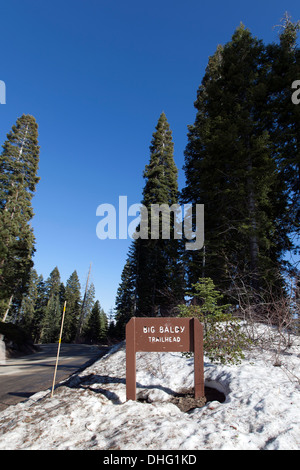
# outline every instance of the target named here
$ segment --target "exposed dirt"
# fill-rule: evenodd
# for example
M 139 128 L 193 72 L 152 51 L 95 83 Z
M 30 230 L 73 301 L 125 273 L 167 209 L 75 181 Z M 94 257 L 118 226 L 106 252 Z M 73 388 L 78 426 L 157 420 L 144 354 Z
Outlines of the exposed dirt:
M 193 389 L 187 390 L 183 390 L 175 395 L 170 401 L 179 407 L 180 411 L 187 412 L 193 409 L 202 407 L 208 402 L 214 401 L 218 401 L 222 404 L 225 400 L 224 394 L 213 388 L 209 387 L 205 387 L 205 395 L 203 398 L 195 399 Z
M 222 404 L 226 398 L 224 394 L 215 389 L 211 387 L 205 387 L 205 396 L 199 399 L 195 399 L 194 394 L 194 389 L 182 389 L 181 392 L 176 393 L 170 400 L 170 402 L 176 405 L 180 410 L 184 412 L 188 412 L 195 408 L 199 408 L 203 407 L 207 403 L 213 401 L 218 401 Z M 137 400 L 141 402 L 148 402 L 147 398 L 138 398 Z

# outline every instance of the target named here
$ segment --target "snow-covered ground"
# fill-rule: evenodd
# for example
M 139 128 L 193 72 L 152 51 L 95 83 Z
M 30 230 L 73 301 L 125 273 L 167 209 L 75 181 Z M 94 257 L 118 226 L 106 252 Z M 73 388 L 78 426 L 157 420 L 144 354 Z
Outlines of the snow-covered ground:
M 0 413 L 0 449 L 47 449 L 158 450 L 216 450 L 220 449 L 253 450 L 259 449 L 300 450 L 300 337 L 293 337 L 293 344 L 281 357 L 281 366 L 274 367 L 274 355 L 269 351 L 250 351 L 240 365 L 230 366 L 217 366 L 205 361 L 205 378 L 207 386 L 216 387 L 226 395 L 226 401 L 222 403 L 214 401 L 186 413 L 181 411 L 176 405 L 169 402 L 171 393 L 193 386 L 193 359 L 184 357 L 179 353 L 137 353 L 137 392 L 139 397 L 147 398 L 147 402 L 126 401 L 125 343 L 116 346 L 104 357 L 57 388 L 52 399 L 48 390 L 35 394 L 25 402 L 10 407 Z

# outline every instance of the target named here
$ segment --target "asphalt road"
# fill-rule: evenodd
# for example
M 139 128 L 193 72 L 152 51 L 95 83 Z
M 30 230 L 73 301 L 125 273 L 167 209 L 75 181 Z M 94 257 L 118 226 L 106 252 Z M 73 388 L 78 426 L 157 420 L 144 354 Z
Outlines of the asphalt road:
M 35 393 L 52 387 L 58 344 L 46 344 L 40 346 L 41 350 L 36 353 L 12 359 L 7 359 L 4 364 L 0 364 L 0 411 L 12 405 L 25 400 Z M 61 344 L 60 353 L 56 377 L 56 384 L 65 379 L 77 371 L 85 367 L 103 355 L 108 351 L 109 347 L 102 347 L 74 344 Z

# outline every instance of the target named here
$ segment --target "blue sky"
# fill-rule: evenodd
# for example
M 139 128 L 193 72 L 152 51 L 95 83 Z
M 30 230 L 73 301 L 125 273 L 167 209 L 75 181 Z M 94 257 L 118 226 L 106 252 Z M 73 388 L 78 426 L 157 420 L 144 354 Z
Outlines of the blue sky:
M 254 0 L 250 2 L 231 1 L 173 0 L 153 0 L 148 2 L 141 0 L 51 0 L 1 0 L 1 56 L 0 79 L 6 83 L 6 105 L 0 105 L 0 141 L 2 145 L 15 120 L 24 113 L 33 115 L 39 124 L 40 164 L 39 172 L 40 180 L 33 202 L 35 216 L 32 222 L 36 239 L 35 269 L 46 278 L 57 265 L 64 283 L 76 268 L 83 288 L 92 262 L 91 279 L 95 286 L 97 298 L 106 312 L 114 305 L 116 293 L 131 240 L 99 240 L 96 235 L 96 226 L 100 218 L 95 216 L 98 205 L 108 203 L 118 206 L 119 195 L 127 195 L 129 205 L 140 202 L 144 183 L 142 175 L 145 166 L 149 161 L 149 145 L 160 114 L 164 111 L 171 127 L 175 147 L 174 158 L 179 171 L 179 187 L 184 185 L 183 154 L 187 139 L 187 125 L 194 123 L 195 111 L 193 104 L 209 58 L 218 45 L 228 42 L 241 21 L 259 38 L 267 42 L 277 41 L 277 31 L 272 27 L 278 24 L 287 10 L 295 21 L 300 19 L 299 0 Z

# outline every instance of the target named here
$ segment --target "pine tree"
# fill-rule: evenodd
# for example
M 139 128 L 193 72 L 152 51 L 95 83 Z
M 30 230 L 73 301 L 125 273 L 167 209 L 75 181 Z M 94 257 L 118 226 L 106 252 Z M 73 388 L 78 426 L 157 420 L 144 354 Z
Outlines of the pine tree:
M 196 284 L 192 284 L 191 289 L 187 294 L 193 298 L 189 305 L 184 304 L 179 306 L 180 316 L 198 318 L 203 325 L 203 344 L 205 353 L 209 358 L 211 362 L 222 364 L 239 364 L 244 357 L 244 352 L 245 348 L 249 347 L 250 342 L 239 320 L 231 315 L 228 310 L 230 304 L 223 304 L 223 296 L 215 287 L 213 281 L 209 278 L 201 278 Z
M 133 267 L 133 262 L 132 257 L 129 252 L 127 260 L 122 272 L 120 284 L 118 288 L 115 305 L 116 311 L 116 335 L 121 338 L 124 338 L 125 334 L 125 327 L 130 318 L 135 315 L 136 305 L 136 295 L 135 291 L 136 283 L 136 278 L 135 273 Z
M 145 167 L 144 176 L 146 180 L 145 186 L 143 190 L 143 199 L 142 203 L 148 208 L 153 204 L 160 204 L 164 203 L 170 205 L 174 204 L 178 202 L 178 188 L 177 179 L 178 171 L 175 164 L 173 155 L 174 151 L 174 145 L 172 139 L 172 134 L 165 113 L 161 113 L 150 146 L 150 163 Z
M 101 311 L 101 307 L 99 301 L 97 300 L 94 304 L 94 305 L 91 312 L 88 317 L 86 326 L 85 331 L 85 336 L 86 340 L 90 343 L 99 343 L 103 337 L 102 324 Z
M 95 287 L 93 283 L 91 283 L 88 288 L 87 291 L 85 302 L 85 318 L 90 314 L 94 305 L 95 301 Z
M 235 32 L 231 41 L 223 47 L 219 47 L 209 62 L 202 84 L 198 91 L 196 104 L 197 113 L 195 124 L 189 127 L 189 140 L 185 153 L 186 186 L 182 193 L 183 202 L 200 203 L 205 204 L 205 251 L 187 254 L 190 282 L 195 283 L 199 277 L 211 277 L 218 287 L 229 290 L 238 276 L 245 276 L 244 280 L 255 290 L 276 282 L 282 253 L 286 246 L 280 243 L 276 231 L 276 222 L 284 209 L 284 194 L 280 191 L 279 178 L 275 162 L 272 157 L 270 136 L 265 124 L 266 105 L 268 101 L 267 74 L 270 68 L 266 58 L 265 47 L 261 41 L 253 37 L 248 29 L 241 25 Z
M 23 297 L 20 308 L 18 318 L 18 323 L 26 332 L 28 334 L 32 336 L 32 339 L 35 339 L 37 331 L 39 327 L 40 318 L 38 313 L 37 308 L 39 297 L 39 287 L 41 280 L 37 273 L 35 269 L 32 268 L 29 281 L 27 293 Z
M 91 308 L 94 303 L 95 292 L 95 288 L 93 284 L 89 284 L 89 280 L 91 269 L 91 264 L 90 267 L 86 283 L 85 290 L 83 295 L 83 299 L 81 303 L 81 310 L 77 326 L 77 330 L 75 339 L 75 343 L 79 341 L 82 335 L 83 327 L 85 320 Z
M 267 52 L 271 67 L 271 72 L 268 77 L 269 99 L 268 103 L 269 115 L 268 126 L 273 145 L 272 150 L 279 172 L 281 184 L 285 192 L 288 206 L 283 218 L 278 224 L 277 230 L 280 234 L 283 228 L 288 228 L 291 239 L 290 249 L 299 250 L 299 233 L 300 227 L 299 223 L 300 211 L 300 150 L 299 146 L 300 136 L 300 107 L 291 102 L 292 84 L 300 75 L 300 50 L 296 42 L 300 26 L 300 22 L 293 23 L 287 12 L 280 25 L 279 44 L 272 44 L 267 47 Z
M 55 267 L 50 274 L 48 278 L 45 283 L 45 302 L 44 313 L 42 321 L 42 332 L 41 339 L 43 343 L 49 343 L 56 342 L 59 336 L 60 322 L 62 310 L 61 295 L 60 297 L 61 289 L 61 280 L 59 271 L 57 267 Z
M 153 205 L 161 206 L 163 204 L 170 208 L 178 203 L 178 190 L 177 175 L 178 171 L 173 158 L 174 147 L 172 139 L 172 134 L 166 117 L 163 112 L 159 118 L 150 146 L 150 159 L 149 164 L 145 166 L 144 177 L 146 181 L 144 186 L 142 204 L 147 208 L 147 216 L 142 216 L 141 223 L 136 232 L 136 238 L 131 246 L 122 275 L 116 299 L 116 333 L 119 337 L 123 337 L 125 333 L 125 325 L 132 315 L 141 316 L 175 315 L 175 308 L 184 297 L 184 275 L 183 268 L 180 258 L 180 240 L 175 238 L 174 213 L 170 210 L 170 218 L 166 225 L 162 225 L 164 221 L 161 212 L 158 217 L 158 229 L 155 235 L 152 230 L 152 209 Z M 165 236 L 163 230 L 167 226 L 169 230 L 169 239 Z M 140 231 L 143 224 L 144 232 Z
M 71 274 L 71 275 L 67 281 L 65 291 L 65 300 L 67 304 L 64 322 L 63 335 L 63 341 L 67 342 L 71 342 L 75 340 L 76 333 L 80 314 L 81 303 L 80 284 L 78 276 L 76 270 Z
M 158 239 L 154 239 L 151 224 L 153 220 L 152 206 L 166 204 L 170 209 L 173 204 L 178 204 L 178 188 L 177 177 L 178 171 L 173 158 L 174 148 L 171 131 L 166 116 L 162 113 L 158 121 L 150 146 L 150 163 L 145 167 L 144 176 L 146 182 L 144 187 L 142 204 L 148 209 L 148 239 L 138 238 L 135 243 L 134 250 L 136 282 L 136 314 L 150 316 L 174 314 L 174 308 L 183 297 L 183 275 L 179 257 L 180 241 L 174 238 L 174 215 L 171 211 L 170 220 L 170 239 L 163 239 L 162 218 L 160 214 Z
M 101 307 L 100 314 L 100 323 L 101 331 L 100 340 L 102 341 L 106 339 L 108 332 L 108 319 L 106 314 L 102 308 Z
M 106 339 L 108 328 L 108 320 L 106 315 L 104 311 L 101 307 L 100 302 L 97 300 L 93 305 L 92 309 L 87 318 L 84 329 L 84 336 L 86 341 L 90 343 L 99 343 Z
M 0 157 L 0 274 L 0 296 L 10 304 L 13 297 L 21 302 L 22 294 L 25 290 L 29 279 L 30 270 L 33 264 L 32 257 L 34 250 L 34 238 L 33 231 L 29 223 L 33 215 L 31 202 L 38 180 L 37 174 L 39 158 L 38 133 L 38 126 L 33 116 L 23 114 L 17 121 L 8 135 L 3 147 L 3 151 Z
M 42 322 L 44 317 L 46 304 L 46 289 L 44 280 L 42 275 L 39 275 L 38 279 L 37 290 L 37 298 L 35 306 L 34 323 L 31 334 L 35 343 L 40 342 L 41 338 L 42 328 Z
M 95 287 L 93 283 L 91 283 L 88 287 L 86 293 L 84 301 L 84 305 L 83 304 L 82 306 L 83 302 L 82 300 L 81 307 L 81 313 L 80 318 L 82 318 L 83 308 L 84 307 L 84 311 L 82 323 L 81 333 L 78 337 L 78 328 L 77 330 L 76 339 L 75 337 L 76 343 L 79 339 L 79 341 L 86 336 L 86 333 L 85 333 L 90 316 L 95 303 Z

